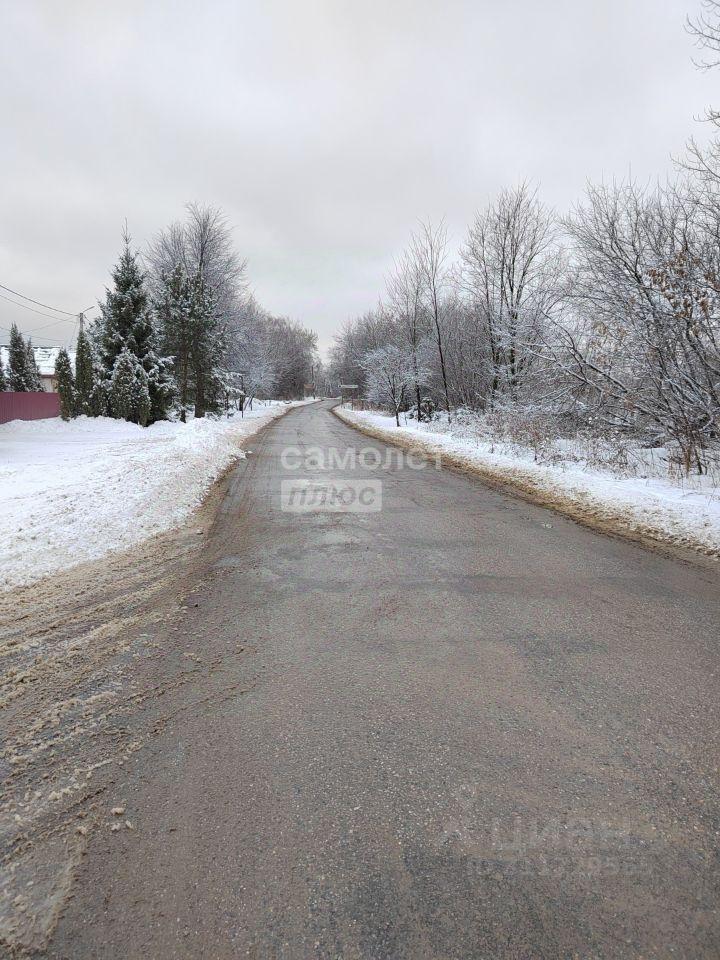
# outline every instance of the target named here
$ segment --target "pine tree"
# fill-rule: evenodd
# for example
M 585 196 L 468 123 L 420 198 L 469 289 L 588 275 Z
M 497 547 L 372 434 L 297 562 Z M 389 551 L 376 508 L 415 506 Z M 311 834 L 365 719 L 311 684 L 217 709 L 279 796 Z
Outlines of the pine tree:
M 15 323 L 12 323 L 10 333 L 9 356 L 9 390 L 16 392 L 27 392 L 27 355 L 26 344 Z
M 27 390 L 30 392 L 42 392 L 42 383 L 36 361 L 33 346 L 29 337 L 26 343 L 26 378 Z
M 119 358 L 125 352 L 129 353 L 142 368 L 146 376 L 150 408 L 146 423 L 165 418 L 174 393 L 174 385 L 167 368 L 170 361 L 157 356 L 157 338 L 153 315 L 145 285 L 145 276 L 138 263 L 137 254 L 131 250 L 129 236 L 124 234 L 124 246 L 120 259 L 112 274 L 113 289 L 107 291 L 105 304 L 101 305 L 102 315 L 98 337 L 101 363 L 106 381 L 110 381 L 109 388 L 111 410 L 119 409 L 118 404 L 125 409 L 126 403 L 113 396 L 115 389 L 112 383 Z M 119 383 L 125 383 L 127 362 L 122 362 L 119 373 Z M 141 423 L 143 418 L 137 413 L 129 418 Z
M 62 419 L 66 420 L 75 415 L 75 395 L 72 368 L 67 350 L 63 347 L 59 352 L 55 365 L 55 375 L 60 402 L 61 415 Z
M 75 370 L 75 415 L 97 416 L 100 412 L 100 407 L 98 401 L 98 395 L 95 389 L 95 368 L 93 352 L 90 341 L 86 333 L 82 329 L 77 336 Z

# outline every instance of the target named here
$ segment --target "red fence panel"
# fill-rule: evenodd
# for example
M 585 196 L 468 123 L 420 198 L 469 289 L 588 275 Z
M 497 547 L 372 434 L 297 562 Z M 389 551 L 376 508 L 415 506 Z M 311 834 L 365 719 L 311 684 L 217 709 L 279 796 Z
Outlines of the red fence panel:
M 60 403 L 58 393 L 44 392 L 0 392 L 0 424 L 18 419 L 23 420 L 31 420 L 58 417 L 60 413 Z

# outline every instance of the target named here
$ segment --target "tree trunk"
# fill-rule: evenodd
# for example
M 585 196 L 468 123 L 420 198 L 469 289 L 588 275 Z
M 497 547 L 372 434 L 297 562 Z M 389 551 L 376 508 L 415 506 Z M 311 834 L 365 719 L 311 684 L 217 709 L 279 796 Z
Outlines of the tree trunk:
M 181 422 L 186 423 L 186 414 L 188 403 L 188 372 L 189 360 L 186 347 L 184 349 L 181 364 L 181 368 L 182 372 L 181 377 L 180 402 L 181 406 Z
M 437 343 L 441 368 L 446 407 L 449 423 L 451 419 L 451 415 L 448 386 L 444 354 L 442 347 L 442 337 L 439 316 L 439 311 L 437 299 L 437 295 L 433 289 L 433 312 L 437 338 Z
M 442 347 L 440 330 L 438 325 L 437 329 L 438 337 L 438 347 L 443 383 L 446 407 L 449 423 L 451 419 L 451 411 L 450 406 L 448 385 L 445 364 L 444 355 Z
M 204 374 L 199 364 L 196 364 L 195 371 L 195 417 L 200 418 L 204 417 L 206 412 L 206 405 L 204 383 Z

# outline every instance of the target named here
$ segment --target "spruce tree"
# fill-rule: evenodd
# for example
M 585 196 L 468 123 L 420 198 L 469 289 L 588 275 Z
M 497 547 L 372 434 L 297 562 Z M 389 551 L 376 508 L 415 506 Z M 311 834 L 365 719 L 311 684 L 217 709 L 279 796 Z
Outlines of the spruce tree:
M 216 306 L 211 287 L 200 277 L 193 279 L 191 291 L 193 340 L 192 345 L 193 367 L 195 391 L 195 417 L 202 417 L 208 412 L 215 412 L 218 407 L 218 365 L 224 349 L 224 340 L 218 327 Z
M 147 426 L 149 420 L 151 405 L 147 375 L 135 356 L 127 349 L 121 352 L 116 360 L 110 385 L 109 399 L 111 416 Z
M 33 346 L 29 337 L 26 343 L 26 380 L 27 390 L 31 392 L 42 392 L 42 383 L 36 361 Z
M 192 355 L 194 336 L 193 284 L 188 278 L 182 266 L 178 265 L 171 271 L 161 276 L 161 291 L 157 303 L 157 314 L 162 326 L 163 342 L 164 349 L 171 354 L 177 386 L 177 398 L 180 410 L 180 420 L 185 423 L 187 412 L 190 408 L 193 383 L 193 366 Z
M 93 351 L 87 334 L 82 329 L 77 336 L 75 370 L 75 415 L 97 416 L 100 412 L 97 393 L 95 389 L 95 375 Z
M 3 392 L 7 390 L 7 380 L 3 363 L 0 357 L 0 392 Z
M 106 416 L 110 415 L 109 404 L 109 399 L 110 381 L 103 379 L 98 373 L 97 367 L 95 373 L 95 380 L 92 395 L 92 401 L 93 416 Z
M 115 362 L 110 382 L 109 399 L 110 412 L 112 416 L 121 419 L 131 420 L 133 405 L 133 387 L 135 367 L 135 361 L 130 352 L 124 349 L 118 356 Z
M 167 368 L 170 362 L 157 356 L 157 338 L 153 315 L 145 283 L 145 276 L 139 265 L 136 253 L 131 250 L 129 235 L 123 236 L 124 246 L 119 261 L 112 274 L 113 288 L 107 291 L 105 303 L 101 305 L 102 315 L 99 333 L 100 358 L 105 377 L 109 382 L 110 405 L 112 410 L 126 407 L 125 401 L 118 401 L 113 383 L 117 363 L 121 355 L 126 352 L 134 358 L 146 375 L 150 409 L 146 423 L 165 418 L 173 396 L 174 386 Z M 127 377 L 127 361 L 122 362 L 118 376 L 121 385 Z M 137 412 L 130 418 L 140 423 L 143 419 Z
M 75 415 L 75 403 L 73 374 L 67 349 L 62 348 L 59 352 L 55 365 L 55 375 L 60 402 L 61 415 L 62 419 L 66 420 Z
M 189 278 L 183 267 L 179 265 L 161 277 L 162 290 L 157 306 L 158 315 L 162 323 L 165 349 L 172 355 L 176 380 L 181 420 L 185 422 L 187 410 L 194 404 L 194 413 L 197 418 L 216 410 L 221 392 L 219 384 L 218 366 L 225 347 L 225 340 L 220 330 L 216 299 L 209 284 L 198 275 Z
M 9 358 L 9 390 L 16 392 L 27 392 L 27 351 L 25 342 L 15 323 L 12 323 L 10 331 Z
M 142 426 L 147 426 L 150 421 L 151 411 L 150 383 L 149 378 L 142 366 L 137 364 L 135 368 L 132 389 L 132 420 Z

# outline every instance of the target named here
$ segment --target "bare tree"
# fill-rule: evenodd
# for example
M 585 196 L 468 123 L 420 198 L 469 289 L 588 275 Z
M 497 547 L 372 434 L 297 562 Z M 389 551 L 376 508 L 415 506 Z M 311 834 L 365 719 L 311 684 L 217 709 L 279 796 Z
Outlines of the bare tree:
M 392 314 L 397 324 L 401 339 L 407 346 L 411 356 L 414 373 L 414 388 L 417 410 L 420 411 L 422 386 L 420 374 L 426 342 L 429 332 L 429 316 L 423 298 L 423 275 L 416 258 L 406 251 L 396 263 L 393 272 L 386 281 L 387 307 Z
M 588 188 L 588 202 L 577 207 L 566 225 L 576 244 L 575 323 L 560 325 L 560 338 L 571 364 L 565 365 L 561 356 L 555 355 L 563 369 L 589 389 L 596 406 L 608 420 L 627 429 L 655 429 L 660 439 L 669 438 L 678 446 L 685 469 L 703 469 L 702 453 L 717 437 L 720 424 L 720 268 L 717 249 L 711 246 L 697 223 L 697 205 L 677 190 L 646 190 L 632 183 Z
M 703 206 L 710 211 L 711 218 L 716 220 L 720 206 L 720 138 L 716 136 L 706 146 L 702 146 L 692 137 L 688 144 L 688 158 L 681 164 L 694 175 L 699 188 L 696 192 L 696 196 Z M 709 55 L 693 62 L 700 70 L 710 70 L 720 66 L 720 0 L 703 0 L 701 13 L 695 18 L 688 17 L 686 24 L 687 31 L 694 39 L 697 47 Z M 716 128 L 720 128 L 720 112 L 711 106 L 706 111 L 706 121 Z
M 701 13 L 694 18 L 688 17 L 686 21 L 686 28 L 688 32 L 694 39 L 698 48 L 705 51 L 709 51 L 710 55 L 709 59 L 703 59 L 695 61 L 697 66 L 702 69 L 710 69 L 720 65 L 720 0 L 703 0 Z
M 362 365 L 367 377 L 365 394 L 368 399 L 389 406 L 393 411 L 396 421 L 396 426 L 400 427 L 399 414 L 415 382 L 416 372 L 414 360 L 411 352 L 394 344 L 389 344 L 373 350 L 364 357 Z
M 443 326 L 444 328 L 443 298 L 449 282 L 450 274 L 447 264 L 448 240 L 445 224 L 443 220 L 436 228 L 429 222 L 423 223 L 419 233 L 413 236 L 411 244 L 411 254 L 422 282 L 424 297 L 430 312 L 435 343 L 437 350 L 441 373 L 444 398 L 448 419 L 451 419 L 451 406 L 445 355 Z
M 505 390 L 516 400 L 518 387 L 534 360 L 533 346 L 539 339 L 547 318 L 564 297 L 564 265 L 553 216 L 538 199 L 537 192 L 523 183 L 519 188 L 503 191 L 486 210 L 476 215 L 461 251 L 462 281 L 476 319 L 479 337 L 486 345 L 489 374 L 487 404 L 491 409 L 498 391 Z
M 330 358 L 330 378 L 339 383 L 355 383 L 364 390 L 366 375 L 363 365 L 364 358 L 370 351 L 399 340 L 393 315 L 380 303 L 376 308 L 367 312 L 360 317 L 348 321 L 335 339 Z

